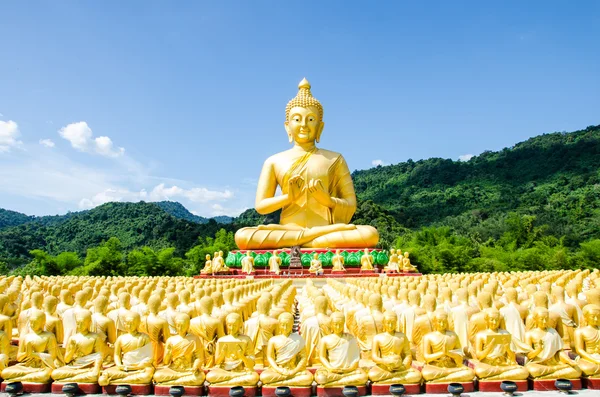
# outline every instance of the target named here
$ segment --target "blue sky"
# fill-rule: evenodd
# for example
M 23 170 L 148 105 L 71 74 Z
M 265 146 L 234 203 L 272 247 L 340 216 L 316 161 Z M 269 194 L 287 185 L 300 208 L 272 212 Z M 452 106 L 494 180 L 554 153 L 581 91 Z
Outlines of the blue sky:
M 0 2 L 0 207 L 37 215 L 63 213 L 92 207 L 107 201 L 177 200 L 199 215 L 235 215 L 253 205 L 255 184 L 264 158 L 289 147 L 283 127 L 285 103 L 296 94 L 298 82 L 305 76 L 311 83 L 314 96 L 323 103 L 325 128 L 320 146 L 343 153 L 352 169 L 366 169 L 378 163 L 389 164 L 432 157 L 453 158 L 497 150 L 542 133 L 574 130 L 600 123 L 600 1 L 494 1 L 392 1 L 388 2 L 326 1 L 281 2 L 277 1 L 126 1 L 63 1 Z

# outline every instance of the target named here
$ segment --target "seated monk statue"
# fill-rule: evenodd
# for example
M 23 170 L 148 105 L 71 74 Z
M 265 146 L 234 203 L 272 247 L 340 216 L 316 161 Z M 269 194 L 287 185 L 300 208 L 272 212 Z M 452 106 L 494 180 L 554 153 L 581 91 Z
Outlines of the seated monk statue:
M 586 326 L 576 329 L 574 335 L 574 348 L 579 357 L 577 362 L 585 377 L 596 378 L 600 378 L 600 306 L 592 304 L 583 307 L 582 313 Z
M 241 272 L 246 274 L 250 274 L 254 273 L 254 258 L 251 254 L 251 251 L 246 251 L 246 256 L 242 258 L 241 265 Z
M 505 330 L 499 329 L 500 319 L 500 313 L 494 308 L 484 309 L 484 317 L 487 325 L 487 329 L 477 333 L 475 340 L 475 355 L 476 361 L 475 368 L 475 372 L 479 379 L 487 381 L 524 380 L 528 378 L 529 372 L 523 367 L 516 362 L 516 355 L 511 349 L 511 335 Z
M 192 319 L 190 323 L 190 331 L 200 338 L 205 353 L 203 367 L 212 367 L 214 363 L 214 357 L 217 340 L 225 335 L 222 322 L 211 315 L 214 307 L 214 302 L 212 298 L 208 296 L 205 296 L 201 298 L 199 306 L 200 311 L 200 315 Z
M 44 330 L 45 322 L 45 313 L 40 310 L 32 309 L 28 315 L 28 326 L 31 331 L 21 338 L 17 355 L 18 364 L 6 368 L 2 371 L 1 376 L 6 383 L 16 382 L 47 383 L 51 381 L 51 374 L 54 369 L 63 365 L 58 349 L 57 342 L 55 335 Z
M 271 257 L 270 257 L 268 261 L 269 267 L 269 271 L 278 275 L 279 275 L 280 271 L 280 268 L 282 261 L 278 254 L 277 250 L 274 250 Z
M 11 351 L 10 347 L 11 339 L 7 333 L 1 330 L 0 331 L 0 372 L 9 365 L 9 359 Z
M 340 254 L 340 250 L 338 248 L 331 260 L 332 266 L 332 271 L 345 271 L 344 264 L 344 257 Z
M 374 227 L 348 224 L 356 209 L 356 197 L 349 169 L 341 154 L 318 148 L 314 144 L 319 142 L 324 125 L 323 120 L 323 106 L 312 95 L 309 82 L 303 79 L 299 85 L 299 91 L 296 97 L 287 104 L 285 126 L 290 144 L 294 143 L 293 148 L 270 157 L 265 161 L 258 183 L 255 205 L 257 212 L 261 214 L 268 214 L 281 209 L 280 223 L 242 228 L 236 232 L 235 239 L 239 249 L 271 249 L 296 246 L 311 248 L 332 248 L 373 247 L 377 244 L 379 236 Z M 278 187 L 281 187 L 282 195 L 274 196 Z
M 123 313 L 122 321 L 126 332 L 118 337 L 115 343 L 114 350 L 114 366 L 104 370 L 98 380 L 98 385 L 105 386 L 112 384 L 150 384 L 154 373 L 153 358 L 153 346 L 148 335 L 138 331 L 140 323 L 140 317 L 138 313 L 131 311 Z
M 448 330 L 448 316 L 445 311 L 441 310 L 435 312 L 432 323 L 434 331 L 426 335 L 423 340 L 423 356 L 425 361 L 425 365 L 422 370 L 422 376 L 427 382 L 434 383 L 469 382 L 474 379 L 474 372 L 463 364 L 463 353 L 458 336 L 452 331 Z
M 220 252 L 215 252 L 212 262 L 212 273 L 228 272 L 229 268 L 225 265 L 225 262 L 223 256 L 223 251 L 218 251 Z
M 319 386 L 324 387 L 364 386 L 368 379 L 367 373 L 361 368 L 359 368 L 360 354 L 360 349 L 356 339 L 350 334 L 344 332 L 344 327 L 345 323 L 343 313 L 336 312 L 331 315 L 331 327 L 332 333 L 321 338 L 318 348 L 320 360 L 322 367 L 317 370 L 315 374 L 315 380 Z
M 394 248 L 390 249 L 390 254 L 388 264 L 384 267 L 383 271 L 386 272 L 400 272 L 400 267 L 399 256 L 396 252 Z M 397 251 L 400 252 L 400 250 Z
M 255 363 L 253 353 L 253 342 L 249 337 L 240 333 L 242 325 L 242 317 L 237 313 L 229 313 L 226 318 L 227 335 L 218 339 L 216 346 L 215 361 L 215 365 L 207 374 L 206 379 L 211 385 L 218 386 L 256 386 L 259 380 L 259 375 L 253 370 Z
M 312 274 L 318 275 L 323 274 L 323 271 L 322 262 L 319 258 L 318 254 L 316 253 L 315 253 L 311 262 L 309 270 L 309 273 Z
M 372 254 L 370 254 L 368 249 L 365 249 L 363 254 L 360 259 L 361 263 L 361 270 L 373 270 L 374 268 L 373 269 L 374 258 Z
M 87 310 L 79 310 L 75 313 L 76 329 L 76 333 L 70 337 L 67 342 L 64 360 L 66 365 L 52 371 L 52 377 L 55 381 L 65 383 L 69 382 L 84 383 L 97 383 L 100 373 L 106 349 L 102 337 L 99 335 L 90 331 L 92 320 L 91 312 Z
M 272 387 L 284 386 L 295 387 L 307 387 L 311 385 L 313 380 L 313 376 L 311 372 L 306 369 L 307 361 L 307 353 L 304 340 L 299 334 L 292 334 L 294 322 L 294 318 L 290 313 L 284 312 L 278 316 L 278 335 L 269 339 L 267 349 L 267 364 L 265 370 L 261 373 L 260 378 L 263 386 Z
M 202 274 L 212 274 L 213 272 L 212 262 L 210 254 L 206 254 L 205 259 L 205 264 L 204 268 L 199 272 Z
M 534 328 L 526 332 L 526 342 L 532 350 L 527 353 L 527 362 L 525 367 L 529 372 L 531 377 L 535 379 L 578 379 L 581 375 L 581 371 L 577 365 L 563 350 L 563 340 L 556 330 L 548 327 L 549 317 L 549 312 L 546 308 L 540 307 L 536 307 L 533 311 L 532 316 L 532 320 Z
M 154 374 L 154 380 L 157 385 L 201 386 L 204 384 L 205 376 L 202 366 L 204 362 L 203 344 L 198 337 L 188 332 L 190 324 L 190 319 L 188 315 L 184 313 L 178 313 L 174 320 L 177 334 L 168 338 L 165 347 L 163 362 L 164 366 L 157 369 Z
M 369 379 L 376 384 L 415 384 L 421 382 L 421 374 L 416 370 L 411 367 L 412 361 L 412 356 L 409 342 L 405 335 L 396 331 L 397 321 L 397 316 L 395 312 L 391 311 L 385 311 L 383 318 L 383 324 L 384 332 L 377 334 L 372 341 L 372 354 L 371 359 L 375 364 L 368 372 Z

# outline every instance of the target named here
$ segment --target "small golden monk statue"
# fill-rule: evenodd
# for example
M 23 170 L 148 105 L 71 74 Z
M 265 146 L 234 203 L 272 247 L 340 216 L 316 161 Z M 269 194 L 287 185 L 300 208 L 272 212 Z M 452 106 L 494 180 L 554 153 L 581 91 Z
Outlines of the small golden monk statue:
M 345 271 L 344 264 L 344 257 L 340 254 L 340 250 L 338 248 L 335 253 L 331 260 L 332 266 L 332 271 Z
M 256 210 L 261 214 L 268 214 L 281 209 L 280 223 L 243 228 L 236 232 L 235 239 L 239 249 L 270 249 L 296 246 L 323 248 L 374 247 L 378 241 L 378 233 L 374 227 L 348 224 L 356 209 L 356 197 L 349 169 L 341 154 L 318 148 L 314 144 L 319 142 L 323 129 L 323 108 L 320 102 L 313 97 L 307 79 L 300 81 L 298 95 L 287 104 L 285 126 L 290 144 L 295 143 L 292 149 L 271 156 L 265 162 L 259 179 L 255 204 Z M 277 187 L 281 187 L 282 195 L 275 196 Z
M 319 352 L 319 356 L 322 367 L 317 370 L 315 374 L 315 380 L 320 387 L 364 386 L 368 379 L 367 373 L 361 368 L 359 368 L 360 354 L 360 350 L 356 339 L 352 335 L 343 332 L 345 323 L 343 314 L 339 312 L 334 312 L 331 316 L 331 323 L 332 333 L 321 338 L 318 348 Z
M 586 325 L 575 330 L 574 339 L 575 352 L 579 355 L 578 365 L 586 377 L 595 378 L 600 378 L 600 331 L 599 327 L 600 323 L 600 306 L 592 304 L 585 305 L 582 312 Z
M 524 380 L 528 378 L 529 372 L 523 367 L 519 365 L 516 360 L 516 355 L 511 349 L 511 335 L 505 330 L 499 329 L 500 319 L 500 313 L 494 308 L 484 309 L 484 317 L 487 324 L 487 329 L 483 331 L 478 332 L 475 339 L 475 357 L 477 361 L 475 365 L 475 372 L 479 379 L 487 381 L 520 380 Z
M 417 272 L 417 268 L 413 265 L 412 265 L 410 260 L 409 257 L 409 252 L 407 251 L 405 252 L 404 253 L 404 257 L 402 260 L 402 268 L 403 272 Z
M 412 361 L 412 356 L 409 342 L 405 335 L 396 331 L 396 327 L 398 319 L 396 313 L 392 311 L 385 311 L 383 321 L 384 332 L 376 335 L 372 341 L 372 351 L 371 360 L 376 364 L 368 372 L 369 379 L 376 384 L 415 384 L 421 382 L 421 374 L 416 370 L 411 367 Z
M 567 354 L 563 351 L 563 340 L 557 331 L 553 328 L 548 328 L 549 316 L 549 311 L 542 307 L 537 307 L 533 310 L 532 317 L 534 328 L 526 332 L 526 342 L 532 350 L 527 355 L 528 361 L 525 366 L 533 379 L 578 379 L 581 375 L 581 371 L 575 362 L 569 358 Z
M 393 249 L 390 249 L 390 254 L 388 264 L 383 268 L 384 272 L 400 272 L 400 269 L 399 254 L 397 254 L 395 249 L 391 248 Z M 400 253 L 400 250 L 397 251 Z
M 200 311 L 200 315 L 192 319 L 190 323 L 190 331 L 200 338 L 205 352 L 203 367 L 212 367 L 214 363 L 214 357 L 217 340 L 225 335 L 224 333 L 223 324 L 219 319 L 215 318 L 211 315 L 214 307 L 214 302 L 212 298 L 206 295 L 205 297 L 201 298 L 199 306 Z
M 251 251 L 246 251 L 246 256 L 242 258 L 241 265 L 241 272 L 246 274 L 250 274 L 254 273 L 254 258 L 251 254 Z
M 190 324 L 190 319 L 188 315 L 184 313 L 179 313 L 175 318 L 175 327 L 177 331 L 177 335 L 169 337 L 165 345 L 165 349 L 163 361 L 164 366 L 157 369 L 154 374 L 154 380 L 157 385 L 203 386 L 205 375 L 202 366 L 204 362 L 203 345 L 198 337 L 188 332 Z
M 374 257 L 370 253 L 368 249 L 365 249 L 363 255 L 361 255 L 361 270 L 373 270 Z
M 199 272 L 202 274 L 211 274 L 215 273 L 213 271 L 212 260 L 210 254 L 206 254 L 205 259 L 205 263 L 204 268 Z
M 316 253 L 315 253 L 312 260 L 310 265 L 309 272 L 311 274 L 319 275 L 323 274 L 323 271 L 322 262 L 319 258 L 318 254 Z
M 103 363 L 106 347 L 101 336 L 90 331 L 92 320 L 91 312 L 87 310 L 79 310 L 75 313 L 76 327 L 76 333 L 70 337 L 67 342 L 66 351 L 64 359 L 66 365 L 52 371 L 52 378 L 57 382 L 97 383 Z
M 154 372 L 153 359 L 153 346 L 148 335 L 138 331 L 140 323 L 140 317 L 138 313 L 131 311 L 123 313 L 123 322 L 126 332 L 117 338 L 114 348 L 114 360 L 115 366 L 104 370 L 98 380 L 98 385 L 105 386 L 112 384 L 149 384 L 152 380 Z
M 307 353 L 304 340 L 300 335 L 292 333 L 294 318 L 290 313 L 284 312 L 278 316 L 278 334 L 269 340 L 267 348 L 267 359 L 268 367 L 260 374 L 260 379 L 264 386 L 271 387 L 285 386 L 294 387 L 306 387 L 311 385 L 313 380 L 313 375 L 306 369 L 307 361 Z
M 215 365 L 208 373 L 206 379 L 211 385 L 218 386 L 256 386 L 259 380 L 259 375 L 253 370 L 255 363 L 253 353 L 253 342 L 248 336 L 240 334 L 242 323 L 242 317 L 237 313 L 231 313 L 226 316 L 227 335 L 218 339 L 216 346 Z
M 212 263 L 212 274 L 216 273 L 225 272 L 229 271 L 229 269 L 225 264 L 223 256 L 223 251 L 215 252 L 213 256 Z
M 469 382 L 473 380 L 475 375 L 471 369 L 463 365 L 463 353 L 458 336 L 452 331 L 448 330 L 448 314 L 444 311 L 440 310 L 435 312 L 432 323 L 434 331 L 426 335 L 423 340 L 423 353 L 425 364 L 422 370 L 422 376 L 427 382 L 434 383 L 465 382 Z
M 28 314 L 29 321 L 28 326 L 31 331 L 21 338 L 17 355 L 18 364 L 6 368 L 2 371 L 1 376 L 5 382 L 16 382 L 47 383 L 51 381 L 51 374 L 54 369 L 63 365 L 59 352 L 55 335 L 44 330 L 45 322 L 45 313 L 39 310 L 33 309 Z
M 279 275 L 280 271 L 280 267 L 282 262 L 281 258 L 278 255 L 278 251 L 274 250 L 271 257 L 269 259 L 268 263 L 270 272 Z
M 3 331 L 0 331 L 0 372 L 9 365 L 9 359 L 11 351 L 11 344 L 10 346 L 11 339 L 7 333 Z

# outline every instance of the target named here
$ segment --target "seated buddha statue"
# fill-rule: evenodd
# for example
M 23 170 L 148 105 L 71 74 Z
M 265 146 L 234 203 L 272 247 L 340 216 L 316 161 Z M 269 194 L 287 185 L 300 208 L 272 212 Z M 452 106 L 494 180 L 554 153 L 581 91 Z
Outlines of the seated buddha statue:
M 553 328 L 548 327 L 549 319 L 549 312 L 546 308 L 540 307 L 536 307 L 533 311 L 532 316 L 532 320 L 534 328 L 526 332 L 525 341 L 532 350 L 527 353 L 527 362 L 525 367 L 529 372 L 531 377 L 535 379 L 576 379 L 580 378 L 582 372 L 575 362 L 563 351 L 563 340 L 557 331 Z
M 311 386 L 313 379 L 313 375 L 306 369 L 307 361 L 307 353 L 304 340 L 299 334 L 292 334 L 294 322 L 294 318 L 291 313 L 284 312 L 278 316 L 278 334 L 268 341 L 265 370 L 260 374 L 260 379 L 264 386 L 271 387 L 287 386 L 292 387 L 301 387 Z
M 165 346 L 163 362 L 164 366 L 157 369 L 154 374 L 154 380 L 157 385 L 172 385 L 195 386 L 202 386 L 205 379 L 205 375 L 202 366 L 204 362 L 203 345 L 198 337 L 188 332 L 190 325 L 190 319 L 188 315 L 184 313 L 180 313 L 175 316 L 174 322 L 177 334 L 168 338 Z
M 246 256 L 242 258 L 241 265 L 241 272 L 246 274 L 250 274 L 254 273 L 254 258 L 251 254 L 251 251 L 246 251 Z
M 458 336 L 452 331 L 448 330 L 448 315 L 444 310 L 438 310 L 434 315 L 432 320 L 434 331 L 426 335 L 423 340 L 423 354 L 425 365 L 422 370 L 422 376 L 427 382 L 434 383 L 465 382 L 471 382 L 474 378 L 474 372 L 463 364 L 463 353 Z
M 0 329 L 0 372 L 9 365 L 9 358 L 11 354 L 11 340 L 10 335 Z
M 361 255 L 361 260 L 360 258 L 361 266 L 361 270 L 373 270 L 374 257 L 370 253 L 368 249 L 365 249 L 363 255 Z
M 112 384 L 150 384 L 154 373 L 153 358 L 154 349 L 149 336 L 138 331 L 140 323 L 140 317 L 138 313 L 132 311 L 123 312 L 122 322 L 126 332 L 118 337 L 115 343 L 114 350 L 114 366 L 104 370 L 98 380 L 98 385 L 105 386 Z
M 293 148 L 269 157 L 264 163 L 258 183 L 255 205 L 257 212 L 261 214 L 268 214 L 281 209 L 280 223 L 242 228 L 235 233 L 235 241 L 240 249 L 271 249 L 296 246 L 311 248 L 332 248 L 373 247 L 377 244 L 379 236 L 374 227 L 348 224 L 356 209 L 356 197 L 349 169 L 342 155 L 331 151 L 317 148 L 314 144 L 319 142 L 323 129 L 323 106 L 312 95 L 309 82 L 303 79 L 299 85 L 299 93 L 286 105 L 286 120 L 284 124 L 288 135 L 289 142 L 294 144 Z M 281 187 L 282 195 L 275 196 L 277 187 Z
M 584 306 L 582 313 L 586 325 L 575 330 L 574 337 L 574 348 L 579 357 L 577 362 L 585 377 L 600 378 L 600 306 L 592 304 Z
M 64 360 L 66 365 L 56 369 L 52 373 L 52 378 L 57 382 L 97 383 L 100 373 L 106 349 L 102 336 L 90 331 L 92 320 L 91 312 L 87 310 L 80 310 L 75 313 L 76 329 L 76 333 L 70 337 L 67 342 Z
M 386 272 L 398 272 L 400 271 L 400 267 L 399 254 L 397 254 L 395 249 L 391 248 L 393 249 L 390 249 L 390 254 L 388 264 L 384 267 L 383 271 Z M 401 253 L 400 249 L 398 252 Z
M 199 272 L 202 274 L 211 274 L 213 273 L 212 260 L 210 254 L 206 254 L 205 259 L 205 263 L 204 268 Z
M 334 255 L 331 260 L 332 267 L 331 271 L 345 271 L 344 264 L 344 256 L 341 255 L 339 249 L 337 249 Z
M 368 372 L 369 379 L 376 384 L 412 384 L 419 383 L 421 379 L 421 374 L 416 370 L 411 367 L 412 361 L 412 356 L 408 340 L 404 334 L 396 332 L 397 316 L 395 312 L 391 311 L 385 311 L 383 318 L 383 324 L 384 332 L 376 335 L 372 341 L 372 354 L 371 359 L 375 364 Z
M 311 261 L 309 271 L 310 275 L 311 274 L 319 275 L 323 273 L 322 261 L 319 258 L 318 254 L 316 253 L 315 253 L 312 260 Z
M 484 317 L 487 325 L 487 329 L 477 333 L 475 340 L 475 355 L 476 361 L 475 368 L 475 372 L 479 379 L 488 381 L 505 380 L 526 380 L 530 373 L 516 362 L 516 355 L 511 349 L 511 335 L 505 330 L 499 329 L 500 319 L 500 313 L 495 309 L 484 309 Z
M 318 348 L 319 353 L 319 357 L 322 367 L 317 370 L 315 374 L 315 380 L 320 387 L 364 386 L 368 379 L 368 375 L 363 369 L 359 367 L 360 355 L 360 349 L 356 339 L 350 334 L 344 332 L 344 327 L 345 323 L 343 313 L 336 312 L 331 315 L 331 327 L 332 333 L 321 338 Z
M 60 357 L 56 338 L 54 334 L 44 331 L 45 321 L 45 313 L 39 310 L 34 309 L 28 314 L 29 320 L 28 325 L 30 332 L 20 339 L 19 347 L 17 355 L 17 364 L 8 367 L 2 370 L 1 376 L 6 383 L 17 382 L 46 383 L 51 382 L 51 374 L 53 370 L 63 364 Z
M 282 261 L 278 254 L 277 250 L 274 250 L 271 257 L 270 257 L 268 261 L 269 269 L 270 272 L 279 275 L 280 271 L 280 268 Z
M 214 366 L 210 370 L 206 376 L 206 380 L 212 385 L 217 386 L 256 386 L 259 380 L 259 375 L 253 370 L 255 363 L 253 353 L 253 342 L 249 337 L 240 333 L 242 326 L 242 317 L 237 313 L 229 313 L 226 318 L 227 335 L 217 339 Z

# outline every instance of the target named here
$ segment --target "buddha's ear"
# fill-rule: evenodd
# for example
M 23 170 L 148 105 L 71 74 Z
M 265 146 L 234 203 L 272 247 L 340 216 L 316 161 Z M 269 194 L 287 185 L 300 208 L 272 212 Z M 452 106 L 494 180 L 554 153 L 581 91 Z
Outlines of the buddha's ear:
M 292 134 L 289 129 L 289 122 L 287 120 L 284 122 L 284 126 L 286 130 L 288 137 L 289 143 L 291 143 L 293 142 L 293 138 Z
M 320 122 L 320 124 L 319 124 L 316 136 L 316 142 L 318 143 L 320 142 L 320 138 L 324 127 L 324 122 Z

